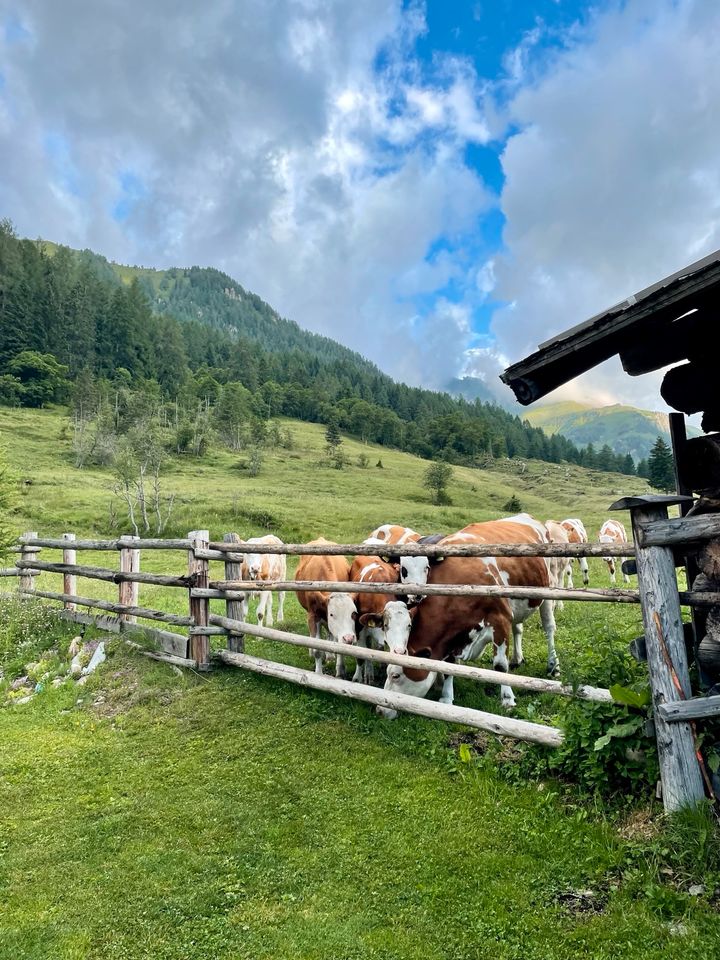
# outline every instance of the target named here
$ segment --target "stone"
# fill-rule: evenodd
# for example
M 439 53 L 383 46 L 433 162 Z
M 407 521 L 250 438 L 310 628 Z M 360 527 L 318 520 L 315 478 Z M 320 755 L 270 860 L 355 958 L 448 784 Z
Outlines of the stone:
M 24 675 L 12 681 L 10 685 L 10 689 L 14 691 L 23 688 L 29 684 L 29 680 L 28 676 Z
M 34 698 L 32 693 L 28 695 L 14 700 L 14 703 L 19 705 L 24 704 L 29 702 Z
M 695 897 L 702 896 L 705 892 L 705 886 L 702 884 L 694 884 L 689 887 L 688 891 L 689 895 Z
M 106 660 L 104 643 L 102 642 L 96 644 L 91 659 L 83 671 L 83 675 L 88 675 L 95 671 L 100 664 Z
M 82 637 L 78 636 L 74 637 L 69 646 L 68 655 L 72 658 L 76 656 L 81 650 L 83 645 Z

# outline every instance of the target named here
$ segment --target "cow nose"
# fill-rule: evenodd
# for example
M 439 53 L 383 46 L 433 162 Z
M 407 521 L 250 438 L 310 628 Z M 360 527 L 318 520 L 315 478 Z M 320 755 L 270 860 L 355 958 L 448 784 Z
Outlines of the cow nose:
M 348 644 L 354 644 L 356 638 L 354 634 L 344 634 L 341 642 Z

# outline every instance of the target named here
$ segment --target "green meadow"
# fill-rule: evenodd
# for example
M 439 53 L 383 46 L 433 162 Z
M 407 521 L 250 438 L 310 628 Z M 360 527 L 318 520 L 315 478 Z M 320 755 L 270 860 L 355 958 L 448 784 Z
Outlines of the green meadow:
M 578 758 L 595 764 L 593 778 L 571 775 L 572 759 L 554 776 L 541 752 L 411 716 L 385 722 L 365 706 L 238 671 L 181 672 L 141 657 L 115 638 L 108 644 L 108 660 L 83 688 L 70 681 L 41 691 L 26 705 L 1 698 L 24 661 L 53 656 L 62 661 L 76 628 L 57 622 L 42 608 L 5 599 L 0 609 L 0 835 L 0 958 L 133 958 L 307 958 L 409 960 L 592 958 L 704 958 L 715 954 L 720 933 L 716 893 L 720 870 L 715 829 L 704 813 L 667 822 L 650 786 L 610 788 L 588 742 L 578 735 Z M 296 441 L 292 450 L 267 450 L 257 478 L 243 468 L 246 455 L 215 448 L 204 460 L 178 459 L 165 471 L 165 490 L 176 495 L 168 537 L 207 527 L 213 540 L 232 530 L 246 537 L 271 531 L 298 543 L 321 535 L 342 542 L 358 542 L 383 521 L 401 522 L 425 533 L 456 530 L 471 521 L 501 517 L 511 495 L 539 519 L 581 516 L 593 538 L 612 501 L 629 492 L 629 478 L 540 462 L 497 461 L 483 470 L 455 467 L 448 506 L 432 506 L 421 483 L 427 461 L 345 438 L 349 465 L 342 471 L 327 466 L 322 426 L 287 421 Z M 111 536 L 130 531 L 113 496 L 108 471 L 73 467 L 70 423 L 64 410 L 0 410 L 0 434 L 19 492 L 12 526 L 46 535 Z M 643 669 L 626 661 L 627 642 L 641 630 L 639 609 L 624 605 L 567 604 L 558 618 L 557 645 L 565 678 L 608 684 L 618 663 L 634 683 Z M 573 718 L 558 699 L 519 694 L 516 716 L 562 724 Z M 457 682 L 456 703 L 499 711 L 498 688 Z M 524 671 L 543 676 L 546 645 L 538 622 L 526 628 Z M 142 586 L 140 604 L 186 613 L 184 591 Z M 145 551 L 141 569 L 183 573 L 188 559 L 181 552 Z M 247 650 L 309 667 L 305 651 L 248 639 Z M 304 632 L 303 613 L 294 596 L 287 599 L 285 627 Z M 116 588 L 85 579 L 79 591 L 110 599 Z M 80 562 L 115 566 L 116 553 L 81 554 Z M 603 562 L 591 560 L 591 584 L 609 583 Z M 43 573 L 38 588 L 59 589 L 59 577 Z

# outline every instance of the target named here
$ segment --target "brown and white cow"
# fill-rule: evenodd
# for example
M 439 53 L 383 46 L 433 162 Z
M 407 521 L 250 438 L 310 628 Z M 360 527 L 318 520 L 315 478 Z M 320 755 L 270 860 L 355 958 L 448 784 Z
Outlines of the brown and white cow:
M 385 524 L 372 531 L 364 542 L 390 544 L 402 544 L 412 542 L 419 540 L 421 535 L 410 528 L 394 524 Z
M 282 554 L 259 554 L 247 553 L 244 557 L 241 570 L 242 579 L 257 581 L 270 581 L 274 582 L 286 580 L 286 556 Z M 260 591 L 260 598 L 257 609 L 257 623 L 273 626 L 273 593 L 269 591 Z M 282 545 L 282 541 L 275 535 L 268 535 L 260 537 L 251 538 L 244 542 L 250 544 L 263 544 Z M 284 592 L 278 592 L 278 618 L 281 622 L 284 617 Z
M 381 648 L 386 644 L 390 650 L 395 645 L 406 641 L 409 628 L 410 616 L 407 610 L 407 605 L 393 594 L 383 594 L 358 592 L 357 597 L 358 621 L 359 625 L 358 646 Z M 351 566 L 350 581 L 357 583 L 396 583 L 399 578 L 397 564 L 376 557 L 356 556 Z M 358 661 L 353 680 L 371 682 L 374 677 L 374 666 L 372 661 Z
M 358 613 L 356 605 L 357 595 L 348 593 L 333 593 L 309 590 L 296 592 L 300 604 L 306 610 L 309 636 L 320 639 L 322 625 L 326 627 L 329 636 L 333 641 L 351 644 L 355 644 Z M 344 556 L 302 555 L 296 571 L 296 580 L 348 582 L 350 578 L 350 565 Z M 315 660 L 315 673 L 323 673 L 323 651 L 310 650 Z M 344 669 L 343 657 L 337 657 L 336 662 L 336 676 L 342 676 Z M 311 543 L 334 546 L 334 542 L 319 538 Z
M 626 531 L 622 522 L 615 519 L 608 519 L 603 524 L 600 530 L 599 539 L 600 543 L 615 544 L 623 544 L 628 542 Z M 616 584 L 616 562 L 622 569 L 622 563 L 624 558 L 604 557 L 610 571 L 611 583 Z M 629 583 L 630 579 L 627 574 L 623 574 L 625 583 Z
M 490 642 L 493 646 L 493 666 L 500 671 L 508 670 L 508 650 L 512 635 L 521 643 L 521 629 L 523 623 L 539 606 L 549 645 L 554 652 L 555 625 L 551 602 L 536 600 L 511 600 L 501 597 L 473 596 L 446 597 L 430 594 L 419 605 L 413 620 L 406 649 L 400 649 L 395 652 L 441 660 L 456 660 L 465 661 L 477 659 Z M 548 568 L 543 558 L 465 558 L 449 557 L 431 567 L 428 584 L 465 583 L 483 585 L 520 585 L 546 587 L 550 584 Z M 385 690 L 425 697 L 437 676 L 427 670 L 388 665 Z M 452 703 L 454 698 L 453 677 L 444 677 L 441 702 Z M 501 531 L 487 529 L 488 542 L 519 542 L 520 531 L 513 532 L 512 539 L 501 540 Z M 508 708 L 515 704 L 512 687 L 501 685 L 501 703 Z M 396 711 L 378 708 L 378 712 L 390 719 L 396 715 Z
M 562 527 L 567 531 L 569 543 L 588 543 L 588 536 L 585 527 L 581 520 L 577 518 L 568 518 L 561 522 Z M 568 558 L 563 572 L 561 585 L 565 585 L 565 580 L 567 577 L 567 586 L 573 589 L 572 567 L 573 559 Z M 589 571 L 587 557 L 581 557 L 577 559 L 583 578 L 583 584 L 588 587 L 589 581 Z

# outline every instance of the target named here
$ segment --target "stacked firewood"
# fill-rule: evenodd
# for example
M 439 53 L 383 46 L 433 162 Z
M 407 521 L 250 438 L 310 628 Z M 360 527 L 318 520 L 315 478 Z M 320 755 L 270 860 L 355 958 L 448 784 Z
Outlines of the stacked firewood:
M 707 683 L 713 685 L 720 684 L 720 606 L 696 607 L 695 622 L 698 637 L 700 641 L 697 648 L 697 660 Z M 706 543 L 698 553 L 697 562 L 700 572 L 692 583 L 692 590 L 700 592 L 720 593 L 720 539 Z

